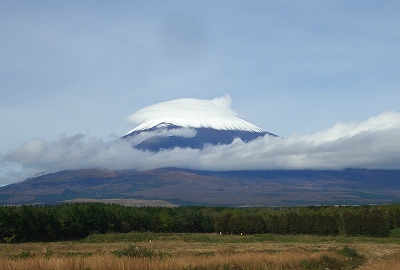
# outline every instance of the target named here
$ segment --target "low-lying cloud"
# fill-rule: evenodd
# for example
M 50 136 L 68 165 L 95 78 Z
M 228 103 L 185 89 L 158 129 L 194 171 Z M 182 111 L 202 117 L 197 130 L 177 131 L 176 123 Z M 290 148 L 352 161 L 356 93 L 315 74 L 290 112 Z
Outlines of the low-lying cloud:
M 138 135 L 128 137 L 127 140 L 134 146 L 139 144 L 147 139 L 148 139 L 154 136 L 161 137 L 166 137 L 173 136 L 187 138 L 192 138 L 196 136 L 197 132 L 195 129 L 187 128 L 174 128 L 172 129 L 159 129 L 152 131 L 139 133 Z
M 400 132 L 400 112 L 386 112 L 359 123 L 338 123 L 329 129 L 309 135 L 302 135 L 296 134 L 284 139 L 267 135 L 247 143 L 237 139 L 230 145 L 207 146 L 203 149 L 176 148 L 171 150 L 165 150 L 155 153 L 132 148 L 132 144 L 125 140 L 106 141 L 102 139 L 82 134 L 70 136 L 63 134 L 53 141 L 48 141 L 44 139 L 34 139 L 10 151 L 1 157 L 2 168 L 11 168 L 7 170 L 0 171 L 0 183 L 4 184 L 23 180 L 23 176 L 31 175 L 43 171 L 47 172 L 71 169 L 98 168 L 115 170 L 126 169 L 134 169 L 143 170 L 162 167 L 175 167 L 206 170 L 259 170 L 282 169 L 333 169 L 356 168 L 379 169 L 400 169 L 400 148 L 399 144 Z

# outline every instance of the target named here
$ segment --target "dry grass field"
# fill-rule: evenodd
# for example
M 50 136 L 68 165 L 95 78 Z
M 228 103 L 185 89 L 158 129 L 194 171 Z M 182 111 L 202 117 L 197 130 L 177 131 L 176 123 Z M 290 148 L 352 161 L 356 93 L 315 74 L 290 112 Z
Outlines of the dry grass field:
M 114 235 L 95 235 L 78 242 L 62 242 L 40 243 L 0 244 L 0 269 L 140 269 L 325 269 L 400 269 L 400 239 L 390 238 L 361 238 L 302 236 L 273 236 L 269 235 L 247 236 L 240 236 L 209 234 L 204 235 L 192 234 L 160 234 L 131 233 Z

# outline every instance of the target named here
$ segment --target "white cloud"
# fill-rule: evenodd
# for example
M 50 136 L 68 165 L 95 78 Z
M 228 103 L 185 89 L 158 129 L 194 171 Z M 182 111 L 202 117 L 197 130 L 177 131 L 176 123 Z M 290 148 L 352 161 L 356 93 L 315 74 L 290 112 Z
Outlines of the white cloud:
M 134 136 L 130 137 L 127 138 L 132 145 L 136 145 L 139 144 L 145 140 L 155 136 L 163 137 L 174 136 L 186 138 L 190 138 L 194 137 L 197 133 L 195 129 L 189 128 L 172 128 L 174 129 L 162 130 L 164 129 L 140 133 Z
M 345 137 L 351 137 L 359 133 L 364 132 L 372 132 L 382 130 L 386 130 L 400 127 L 399 113 L 395 112 L 386 112 L 379 115 L 368 119 L 360 123 L 338 123 L 331 128 L 327 130 L 316 133 L 310 136 L 307 136 L 307 140 L 316 142 L 323 141 L 330 141 Z
M 211 114 L 215 117 L 225 117 L 236 116 L 236 113 L 230 107 L 232 101 L 230 95 L 226 95 L 221 97 L 210 100 L 202 100 L 190 98 L 185 98 L 168 101 L 155 104 L 144 108 L 127 117 L 127 120 L 135 124 L 140 124 L 154 118 L 166 117 L 189 118 L 196 120 L 199 114 L 204 115 L 208 113 Z
M 124 140 L 107 141 L 86 135 L 79 134 L 72 136 L 60 135 L 57 140 L 49 142 L 43 139 L 34 139 L 6 153 L 1 159 L 2 164 L 12 164 L 15 169 L 7 171 L 3 170 L 0 183 L 6 183 L 24 180 L 17 175 L 25 176 L 28 172 L 33 174 L 42 171 L 55 171 L 69 169 L 96 168 L 115 169 L 138 169 L 142 170 L 160 167 L 176 167 L 207 170 L 251 170 L 274 169 L 332 169 L 355 168 L 384 169 L 400 169 L 400 148 L 398 142 L 400 135 L 400 112 L 387 112 L 358 123 L 339 123 L 327 130 L 304 136 L 296 134 L 286 139 L 266 136 L 247 143 L 237 139 L 230 145 L 207 146 L 202 150 L 177 148 L 170 150 L 165 150 L 155 153 L 133 149 L 130 143 Z
M 230 96 L 226 94 L 225 96 L 208 100 L 189 98 L 178 99 L 155 104 L 144 108 L 127 117 L 126 119 L 134 123 L 140 125 L 128 132 L 129 133 L 140 130 L 148 129 L 161 124 L 168 123 L 184 127 L 209 127 L 217 129 L 225 129 L 230 130 L 237 129 L 241 130 L 262 131 L 262 129 L 237 117 L 237 113 L 230 108 L 232 100 Z

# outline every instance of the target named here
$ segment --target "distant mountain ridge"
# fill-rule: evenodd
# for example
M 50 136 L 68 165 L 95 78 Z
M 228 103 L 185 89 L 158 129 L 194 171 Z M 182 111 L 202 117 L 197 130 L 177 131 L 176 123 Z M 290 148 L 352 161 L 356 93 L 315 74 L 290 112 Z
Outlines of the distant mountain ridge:
M 113 171 L 92 169 L 88 170 L 74 170 L 57 172 L 29 179 L 23 182 L 0 187 L 0 205 L 15 204 L 51 204 L 91 199 L 112 201 L 132 199 L 144 201 L 164 201 L 163 205 L 167 204 L 182 205 L 273 206 L 352 204 L 352 205 L 389 203 L 400 202 L 400 170 L 366 170 L 362 169 L 330 170 L 317 171 L 313 170 L 293 170 L 287 171 L 281 170 L 259 171 L 221 171 L 223 172 L 186 170 L 175 168 L 165 168 L 145 171 L 126 170 L 122 171 Z

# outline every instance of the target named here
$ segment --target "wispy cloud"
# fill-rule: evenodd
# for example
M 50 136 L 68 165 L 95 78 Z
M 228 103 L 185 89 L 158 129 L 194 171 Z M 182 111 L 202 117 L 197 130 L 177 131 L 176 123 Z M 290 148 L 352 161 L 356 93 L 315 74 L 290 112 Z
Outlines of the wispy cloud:
M 102 139 L 82 134 L 70 136 L 63 134 L 53 141 L 48 141 L 44 139 L 34 139 L 6 153 L 1 159 L 2 164 L 7 164 L 10 170 L 1 172 L 1 184 L 24 180 L 22 177 L 42 171 L 56 171 L 69 169 L 100 168 L 116 170 L 123 169 L 137 169 L 142 170 L 170 166 L 175 167 L 208 170 L 252 170 L 275 169 L 332 169 L 355 168 L 384 169 L 400 169 L 400 149 L 397 142 L 400 137 L 400 112 L 386 112 L 358 123 L 337 123 L 333 127 L 323 131 L 308 135 L 302 135 L 296 134 L 285 139 L 267 136 L 262 137 L 248 143 L 243 142 L 237 138 L 231 145 L 207 146 L 203 149 L 185 149 L 177 148 L 156 153 L 134 149 L 129 141 L 121 140 L 106 141 Z
M 126 138 L 132 145 L 136 145 L 154 136 L 163 137 L 174 136 L 186 138 L 191 138 L 195 136 L 196 136 L 197 131 L 195 129 L 189 128 L 176 128 L 172 129 L 164 129 L 140 133 L 134 136 L 133 136 Z

